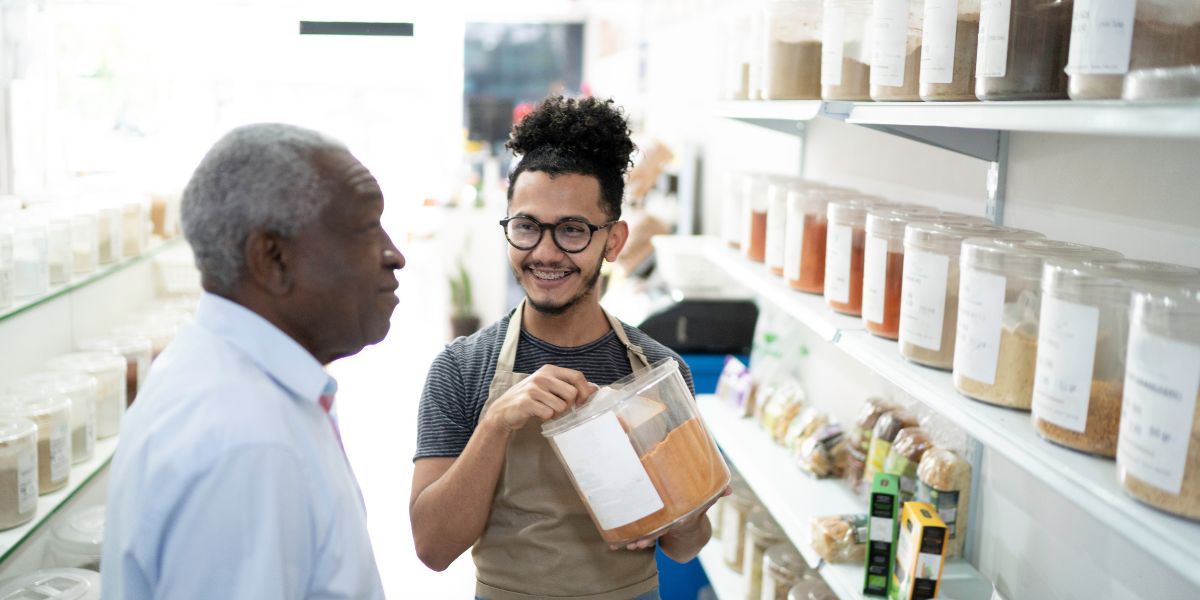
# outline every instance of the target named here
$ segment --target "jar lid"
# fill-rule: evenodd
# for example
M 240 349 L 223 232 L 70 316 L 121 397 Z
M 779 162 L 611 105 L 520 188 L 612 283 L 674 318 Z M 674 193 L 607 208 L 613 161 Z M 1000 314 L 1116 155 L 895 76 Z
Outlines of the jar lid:
M 950 211 L 941 211 L 938 216 L 938 220 L 942 222 L 955 223 L 974 223 L 978 224 L 991 225 L 995 224 L 992 220 L 984 216 L 972 215 Z
M 1128 259 L 1106 262 L 1102 261 L 1061 259 L 1047 259 L 1044 265 L 1042 285 L 1044 290 L 1052 290 L 1064 285 L 1070 285 L 1088 288 L 1128 289 L 1142 284 L 1170 286 L 1200 284 L 1200 269 L 1169 263 Z
M 55 414 L 55 413 L 69 411 L 71 403 L 68 397 L 39 390 L 12 390 L 5 392 L 0 392 L 0 415 L 24 417 L 37 417 Z
M 956 258 L 963 240 L 974 237 L 983 237 L 997 239 L 1029 239 L 1045 237 L 1040 233 L 997 225 L 981 223 L 946 221 L 940 214 L 937 221 L 913 221 L 906 224 L 904 244 L 927 245 L 942 245 L 947 249 L 953 248 Z
M 65 395 L 71 397 L 95 395 L 99 384 L 94 377 L 86 373 L 78 371 L 43 371 L 24 376 L 13 383 L 10 389 L 38 391 L 53 395 Z
M 753 537 L 767 540 L 770 545 L 786 539 L 786 535 L 782 529 L 765 508 L 756 508 L 750 515 L 747 522 L 747 532 Z
M 0 589 L 0 600 L 101 600 L 101 577 L 99 573 L 84 569 L 60 568 L 42 570 L 18 576 L 8 580 Z
M 0 419 L 0 444 L 8 444 L 26 437 L 36 437 L 38 431 L 36 423 L 28 419 L 19 417 L 4 417 Z
M 544 422 L 541 427 L 542 435 L 549 438 L 576 427 L 612 410 L 621 403 L 640 394 L 671 376 L 679 373 L 679 365 L 673 358 L 665 358 L 652 365 L 650 369 L 633 373 L 607 386 L 600 387 L 582 406 L 578 406 L 555 418 Z
M 876 198 L 858 195 L 830 199 L 827 210 L 828 219 L 833 222 L 856 224 L 864 223 L 868 212 L 872 209 L 885 204 L 882 200 Z
M 53 370 L 61 370 L 80 371 L 92 374 L 108 371 L 117 370 L 125 371 L 126 367 L 126 361 L 124 357 L 112 352 L 78 352 L 58 356 L 46 362 L 46 368 Z
M 926 220 L 936 217 L 940 214 L 938 210 L 927 206 L 912 204 L 893 204 L 873 207 L 869 210 L 865 220 L 865 227 L 868 234 L 875 233 L 897 238 L 903 238 L 905 226 L 912 220 Z
M 1019 239 L 969 238 L 963 241 L 961 259 L 964 265 L 976 265 L 995 268 L 1015 269 L 1035 277 L 1040 277 L 1044 260 L 1052 258 L 1070 258 L 1108 262 L 1120 260 L 1124 257 L 1119 252 L 1097 247 L 1055 240 L 1039 239 Z
M 1200 282 L 1189 285 L 1167 286 L 1141 284 L 1132 291 L 1132 314 L 1135 321 L 1144 319 L 1146 315 L 1157 315 L 1160 320 L 1165 320 L 1164 324 L 1172 336 L 1181 335 L 1185 340 L 1190 336 L 1200 335 Z
M 150 353 L 152 349 L 152 341 L 147 337 L 128 334 L 120 335 L 92 338 L 82 341 L 79 345 L 80 350 L 110 353 L 114 352 L 123 356 L 135 355 L 141 353 Z
M 99 505 L 80 510 L 70 515 L 67 519 L 56 526 L 53 531 L 53 544 L 67 553 L 77 555 L 94 556 L 98 557 L 101 553 L 105 524 L 105 505 Z
M 1195 99 L 1200 97 L 1200 65 L 1180 66 L 1131 70 L 1126 76 L 1124 82 L 1123 99 L 1128 100 Z
M 765 551 L 765 556 L 772 568 L 795 574 L 798 576 L 802 575 L 808 570 L 808 566 L 800 552 L 790 542 L 783 542 L 771 546 Z

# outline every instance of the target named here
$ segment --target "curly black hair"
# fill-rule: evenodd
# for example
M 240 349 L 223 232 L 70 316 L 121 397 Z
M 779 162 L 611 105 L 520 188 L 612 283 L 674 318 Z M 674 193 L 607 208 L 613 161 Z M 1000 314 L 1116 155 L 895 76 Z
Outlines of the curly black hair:
M 510 201 L 517 178 L 525 171 L 545 172 L 549 175 L 574 174 L 596 177 L 601 189 L 601 204 L 611 220 L 620 219 L 626 172 L 632 164 L 630 157 L 635 149 L 626 119 L 612 99 L 600 100 L 594 98 L 572 99 L 555 96 L 546 99 L 514 127 L 506 147 L 523 157 L 509 176 L 508 197 Z

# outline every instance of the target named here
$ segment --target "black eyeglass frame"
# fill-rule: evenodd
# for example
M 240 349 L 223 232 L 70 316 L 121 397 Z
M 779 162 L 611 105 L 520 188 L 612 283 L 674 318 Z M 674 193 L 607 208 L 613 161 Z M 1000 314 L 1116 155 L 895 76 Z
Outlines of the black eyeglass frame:
M 591 223 L 585 220 L 576 218 L 566 218 L 553 223 L 543 223 L 530 216 L 524 215 L 518 215 L 500 220 L 499 223 L 505 234 L 506 239 L 512 247 L 522 251 L 529 251 L 535 249 L 541 242 L 546 232 L 550 230 L 552 242 L 564 253 L 573 254 L 585 251 L 589 246 L 597 231 L 610 227 L 619 222 L 619 218 L 599 225 Z M 563 247 L 557 237 L 556 231 L 558 226 L 568 223 L 577 224 L 587 227 L 589 234 L 588 242 L 581 248 L 577 250 L 569 250 Z M 523 219 L 533 222 L 539 229 L 538 239 L 528 247 L 522 247 L 513 242 L 508 231 L 508 223 L 516 219 Z

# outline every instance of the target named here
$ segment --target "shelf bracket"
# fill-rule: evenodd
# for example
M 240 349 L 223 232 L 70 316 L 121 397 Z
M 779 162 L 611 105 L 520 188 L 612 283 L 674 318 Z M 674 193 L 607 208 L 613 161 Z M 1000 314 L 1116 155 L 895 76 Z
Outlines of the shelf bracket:
M 758 126 L 791 135 L 803 135 L 805 122 L 787 119 L 779 119 L 748 117 L 730 117 L 733 120 Z
M 1003 223 L 1004 219 L 1009 143 L 1009 132 L 1000 132 L 997 156 L 995 160 L 989 161 L 989 166 L 986 185 L 987 189 L 986 216 L 998 225 Z
M 994 162 L 999 160 L 1001 138 L 1004 137 L 1002 132 L 995 130 L 983 130 L 922 126 L 884 125 L 847 121 L 858 125 L 937 147 L 985 161 Z

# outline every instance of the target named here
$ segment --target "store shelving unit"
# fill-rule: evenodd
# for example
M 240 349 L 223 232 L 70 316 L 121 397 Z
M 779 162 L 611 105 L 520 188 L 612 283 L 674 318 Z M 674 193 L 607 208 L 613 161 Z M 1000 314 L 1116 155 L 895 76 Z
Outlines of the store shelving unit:
M 1033 431 L 1028 413 L 983 404 L 956 393 L 949 373 L 909 363 L 899 355 L 895 342 L 870 335 L 858 326 L 842 328 L 847 319 L 825 308 L 822 298 L 793 291 L 779 278 L 723 246 L 718 239 L 710 239 L 704 251 L 711 262 L 760 297 L 776 305 L 866 366 L 960 427 L 979 443 L 1009 458 L 1048 487 L 1071 499 L 1083 511 L 1111 525 L 1114 532 L 1192 581 L 1200 585 L 1200 524 L 1174 517 L 1141 504 L 1124 494 L 1119 485 L 1113 460 L 1085 455 L 1044 441 Z M 756 493 L 781 496 L 770 504 L 783 508 L 796 505 L 799 498 L 820 497 L 818 514 L 828 514 L 830 509 L 848 505 L 837 491 L 821 489 L 818 482 L 784 484 L 759 476 L 767 491 L 761 493 L 751 480 Z M 744 433 L 731 439 L 725 429 L 737 426 L 725 419 L 707 418 L 718 439 L 726 431 L 725 450 L 739 469 L 757 456 L 771 456 L 777 461 L 787 460 L 780 449 L 772 456 L 767 448 Z M 784 516 L 779 521 L 798 543 L 807 539 L 792 517 Z M 751 465 L 747 481 L 756 475 Z M 779 477 L 778 469 L 771 471 L 772 477 Z
M 723 556 L 723 547 L 720 539 L 713 538 L 701 551 L 698 558 L 704 569 L 714 593 L 719 600 L 732 599 L 741 599 L 744 593 L 743 579 L 741 574 L 735 572 L 724 563 Z

